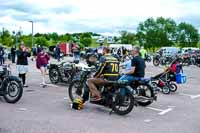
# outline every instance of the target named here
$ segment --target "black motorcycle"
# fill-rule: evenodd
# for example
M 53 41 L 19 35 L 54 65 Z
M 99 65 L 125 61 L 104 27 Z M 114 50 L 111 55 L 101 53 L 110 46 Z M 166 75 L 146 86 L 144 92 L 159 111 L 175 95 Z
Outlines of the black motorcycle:
M 17 78 L 19 77 L 13 76 L 11 74 L 10 66 L 8 65 L 1 65 L 0 68 L 0 96 L 3 96 L 6 102 L 11 103 L 15 103 L 19 101 L 22 96 L 23 92 L 23 88 L 22 84 L 21 79 Z
M 57 84 L 59 82 L 70 83 L 68 82 L 72 81 L 74 75 L 77 71 L 77 68 L 75 67 L 75 63 L 65 62 L 63 62 L 59 64 L 51 64 L 48 66 L 49 72 L 49 77 L 50 81 L 54 84 Z
M 91 103 L 105 106 L 110 108 L 115 112 L 120 115 L 125 115 L 129 113 L 133 109 L 134 105 L 148 106 L 149 105 L 156 99 L 154 88 L 150 85 L 150 81 L 146 79 L 138 79 L 138 80 L 134 82 L 130 85 L 129 86 L 128 81 L 120 81 L 122 82 L 116 81 L 109 81 L 108 85 L 100 87 L 97 89 L 101 92 L 102 100 L 99 102 L 91 102 Z M 79 78 L 73 80 L 73 81 L 69 86 L 68 92 L 71 100 L 72 102 L 77 97 L 82 97 L 86 100 L 88 100 L 90 96 L 89 90 L 86 82 L 87 80 L 90 76 L 92 71 L 90 69 L 86 69 L 81 72 L 81 73 Z M 118 88 L 125 88 L 126 92 L 124 96 L 120 94 L 120 89 Z
M 153 62 L 154 66 L 164 65 L 168 65 L 173 61 L 173 57 L 169 55 L 163 56 L 162 56 L 157 53 L 153 56 Z
M 152 59 L 150 54 L 146 54 L 145 57 L 144 61 L 145 60 L 147 62 L 151 62 Z

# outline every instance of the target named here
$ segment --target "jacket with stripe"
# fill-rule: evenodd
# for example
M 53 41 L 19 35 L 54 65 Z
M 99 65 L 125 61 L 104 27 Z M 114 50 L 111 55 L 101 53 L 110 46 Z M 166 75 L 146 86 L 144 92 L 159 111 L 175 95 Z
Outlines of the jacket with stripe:
M 98 78 L 99 77 L 104 77 L 105 79 L 112 80 L 117 80 L 119 75 L 119 61 L 114 57 L 110 54 L 107 54 L 103 56 L 100 59 L 100 66 L 94 76 L 94 77 Z

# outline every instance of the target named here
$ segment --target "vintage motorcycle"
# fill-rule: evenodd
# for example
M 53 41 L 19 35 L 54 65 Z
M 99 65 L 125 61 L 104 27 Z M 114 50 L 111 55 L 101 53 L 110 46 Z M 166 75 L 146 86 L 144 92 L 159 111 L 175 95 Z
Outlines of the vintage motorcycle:
M 153 62 L 154 66 L 164 65 L 168 65 L 169 64 L 173 61 L 173 57 L 169 55 L 163 56 L 162 56 L 157 53 L 155 54 L 154 54 L 153 58 Z
M 51 64 L 48 66 L 49 72 L 49 77 L 50 81 L 54 84 L 57 84 L 59 82 L 69 83 L 73 78 L 74 74 L 77 72 L 76 65 L 75 63 L 69 62 L 63 62 L 59 64 Z
M 134 106 L 140 105 L 141 106 L 147 106 L 151 104 L 157 97 L 156 98 L 156 93 L 150 84 L 150 80 L 146 79 L 139 79 L 130 85 L 129 85 L 128 81 L 120 81 L 122 82 L 116 81 L 109 81 L 108 85 L 104 86 L 98 88 L 102 96 L 102 100 L 99 102 L 91 102 L 90 100 L 90 103 L 101 105 L 108 107 L 112 109 L 111 112 L 113 111 L 118 114 L 121 115 L 125 115 L 131 112 Z M 83 68 L 85 69 L 81 71 L 80 77 L 77 77 L 79 78 L 73 80 L 69 86 L 68 91 L 69 96 L 72 102 L 73 101 L 78 97 L 82 97 L 86 100 L 89 100 L 90 96 L 89 90 L 87 84 L 87 80 L 95 69 L 91 70 L 91 68 Z M 125 88 L 126 91 L 125 95 L 121 95 L 119 87 L 120 88 Z
M 17 78 L 19 77 L 13 76 L 11 74 L 10 66 L 8 65 L 1 65 L 0 68 L 0 96 L 3 96 L 6 102 L 11 103 L 15 103 L 19 101 L 22 96 L 23 92 L 23 88 L 22 84 L 21 79 Z

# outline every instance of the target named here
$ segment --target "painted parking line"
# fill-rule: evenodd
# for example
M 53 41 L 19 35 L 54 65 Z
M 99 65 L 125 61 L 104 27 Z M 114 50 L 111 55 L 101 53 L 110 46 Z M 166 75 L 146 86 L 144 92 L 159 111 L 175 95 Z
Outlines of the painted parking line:
M 163 115 L 173 110 L 172 108 L 167 108 L 169 109 L 163 110 L 163 111 L 159 113 L 159 115 Z
M 191 97 L 189 98 L 193 99 L 200 98 L 200 94 L 196 95 L 187 94 L 183 93 L 179 93 L 179 95 Z
M 199 98 L 200 97 L 200 93 L 199 95 L 195 95 L 191 96 L 191 99 Z
M 152 110 L 160 112 L 157 114 L 160 115 L 164 115 L 173 110 L 173 108 L 169 108 L 165 109 L 165 110 L 152 107 L 145 107 Z

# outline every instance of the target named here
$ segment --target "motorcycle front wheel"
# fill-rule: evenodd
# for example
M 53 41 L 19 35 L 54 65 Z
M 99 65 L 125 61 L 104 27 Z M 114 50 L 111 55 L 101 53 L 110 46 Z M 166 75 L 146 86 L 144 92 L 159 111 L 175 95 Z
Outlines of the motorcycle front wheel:
M 5 101 L 9 103 L 13 103 L 13 104 L 17 102 L 21 99 L 23 93 L 23 89 L 22 84 L 19 78 L 13 76 L 12 76 L 7 77 L 3 82 L 2 87 L 5 88 L 5 92 L 3 93 L 5 93 L 3 97 L 4 97 Z
M 126 115 L 131 112 L 134 106 L 134 98 L 132 94 L 128 93 L 127 92 L 125 96 L 122 96 L 119 94 L 116 95 L 115 100 L 113 106 L 113 108 L 112 108 L 115 113 L 119 115 Z
M 60 77 L 59 70 L 56 68 L 50 68 L 49 73 L 49 77 L 50 81 L 54 84 L 56 84 L 60 81 Z
M 159 66 L 160 62 L 158 59 L 153 59 L 153 65 L 155 66 Z
M 77 98 L 80 97 L 82 97 L 84 93 L 84 90 L 83 83 L 80 82 L 82 81 L 76 80 L 72 82 L 71 82 L 70 86 L 69 84 L 68 92 L 70 99 L 72 102 Z

